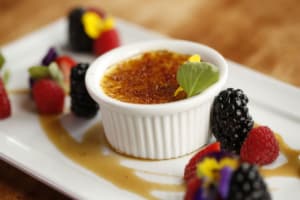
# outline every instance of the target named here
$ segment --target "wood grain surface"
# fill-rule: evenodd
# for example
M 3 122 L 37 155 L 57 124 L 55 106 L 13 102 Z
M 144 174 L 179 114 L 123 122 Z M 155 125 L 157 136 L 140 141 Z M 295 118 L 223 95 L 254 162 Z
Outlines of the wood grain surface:
M 145 1 L 139 0 L 104 0 L 100 1 L 90 0 L 0 0 L 0 45 L 2 46 L 51 22 L 66 15 L 70 9 L 76 6 L 90 6 L 103 8 L 108 12 L 116 16 L 156 31 L 171 37 L 190 40 L 206 44 L 220 51 L 225 57 L 268 75 L 298 87 L 300 86 L 300 11 L 300 5 L 299 0 L 222 0 L 149 0 Z M 0 165 L 0 199 L 68 199 L 66 197 L 36 181 L 1 160 Z

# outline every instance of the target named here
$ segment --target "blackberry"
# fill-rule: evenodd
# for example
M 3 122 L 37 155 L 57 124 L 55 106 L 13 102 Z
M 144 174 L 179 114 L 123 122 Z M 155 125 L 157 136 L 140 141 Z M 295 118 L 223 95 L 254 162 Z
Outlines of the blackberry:
M 230 183 L 230 187 L 227 200 L 228 199 L 233 200 L 271 200 L 271 197 L 268 191 L 265 183 L 263 179 L 260 175 L 258 171 L 256 166 L 246 163 L 242 163 L 235 171 L 232 176 Z
M 82 21 L 82 17 L 85 11 L 84 9 L 80 8 L 74 8 L 70 13 L 68 17 L 68 33 L 69 43 L 72 50 L 80 52 L 91 52 L 92 50 L 93 45 L 93 41 L 85 32 L 84 27 Z
M 247 96 L 239 89 L 228 88 L 228 89 L 221 91 L 220 93 L 214 100 L 212 109 L 210 122 L 211 126 L 211 130 L 213 134 L 216 138 L 221 144 L 221 148 L 227 151 L 234 153 L 239 154 L 242 145 L 248 133 L 252 128 L 254 123 L 251 116 L 249 114 L 247 106 L 248 100 Z
M 70 93 L 71 99 L 71 111 L 76 115 L 80 117 L 89 118 L 90 118 L 94 117 L 97 113 L 99 109 L 99 105 L 91 98 L 87 91 L 85 84 L 85 78 L 86 72 L 89 66 L 89 64 L 83 63 L 79 63 L 77 66 L 72 68 L 71 73 L 71 89 Z

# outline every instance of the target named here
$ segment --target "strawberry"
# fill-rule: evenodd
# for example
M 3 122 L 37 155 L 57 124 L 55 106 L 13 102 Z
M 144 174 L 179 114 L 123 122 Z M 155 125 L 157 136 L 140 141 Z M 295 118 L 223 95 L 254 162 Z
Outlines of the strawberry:
M 67 86 L 69 86 L 70 82 L 70 77 L 71 69 L 77 65 L 77 64 L 71 57 L 67 56 L 60 56 L 58 57 L 57 57 L 55 61 L 62 72 L 64 76 L 64 81 Z
M 198 162 L 200 160 L 206 155 L 209 153 L 215 152 L 219 152 L 221 148 L 219 142 L 215 142 L 215 143 L 210 144 L 201 150 L 193 156 L 185 167 L 184 176 L 184 180 L 187 182 L 192 179 L 192 178 L 196 176 L 196 165 Z
M 62 112 L 63 111 L 64 101 L 65 94 L 63 89 L 54 81 L 49 79 L 41 79 L 36 82 L 33 86 L 32 91 L 34 101 L 40 114 L 58 114 Z
M 10 116 L 11 114 L 11 108 L 9 99 L 4 86 L 2 79 L 0 79 L 0 119 L 4 119 Z
M 105 31 L 102 33 L 100 35 L 97 39 L 94 40 L 93 46 L 93 50 L 94 54 L 99 55 L 100 55 L 110 50 L 119 46 L 120 44 L 120 42 L 117 30 L 115 29 L 110 29 L 106 31 Z
M 278 157 L 279 153 L 279 145 L 271 129 L 265 126 L 261 126 L 254 128 L 249 132 L 247 137 L 242 146 L 241 149 L 240 155 L 242 160 L 248 162 L 252 164 L 263 165 L 268 164 L 272 162 Z
M 200 179 L 196 177 L 193 177 L 187 184 L 187 188 L 184 198 L 184 200 L 193 200 L 195 199 L 196 191 L 200 189 L 201 183 Z

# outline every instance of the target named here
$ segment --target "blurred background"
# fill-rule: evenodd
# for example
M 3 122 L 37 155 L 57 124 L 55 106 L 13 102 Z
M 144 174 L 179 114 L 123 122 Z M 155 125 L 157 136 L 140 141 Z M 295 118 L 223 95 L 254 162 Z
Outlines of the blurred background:
M 0 0 L 0 47 L 12 41 L 67 15 L 70 10 L 76 6 L 88 6 L 101 8 L 115 16 L 171 37 L 195 41 L 206 44 L 216 49 L 227 58 L 297 87 L 300 85 L 300 0 L 294 0 L 179 0 L 91 0 Z M 67 199 L 64 196 L 38 182 L 2 161 L 0 161 L 0 189 L 1 199 Z
M 1 18 L 0 35 L 0 45 L 7 43 L 25 34 L 66 15 L 71 8 L 81 5 L 99 7 L 118 17 L 170 36 L 177 38 L 186 39 L 203 43 L 213 47 L 219 51 L 227 58 L 246 65 L 254 69 L 299 87 L 300 85 L 300 58 L 299 54 L 300 50 L 300 4 L 299 0 L 189 0 L 148 0 L 146 1 L 140 0 L 52 0 L 0 0 L 0 14 Z

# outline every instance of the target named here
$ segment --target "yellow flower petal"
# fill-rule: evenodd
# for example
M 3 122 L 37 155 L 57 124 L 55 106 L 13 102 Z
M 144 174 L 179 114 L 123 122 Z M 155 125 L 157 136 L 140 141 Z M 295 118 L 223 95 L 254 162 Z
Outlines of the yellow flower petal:
M 200 55 L 196 54 L 192 56 L 188 59 L 189 61 L 190 62 L 200 62 L 201 60 L 201 59 Z
M 110 17 L 107 17 L 104 21 L 103 31 L 109 30 L 114 28 L 115 26 L 115 21 L 113 17 L 109 16 Z
M 99 15 L 94 12 L 85 12 L 82 17 L 82 22 L 84 26 L 84 29 L 87 35 L 92 38 L 95 39 L 100 35 L 104 28 L 104 24 L 102 19 Z
M 215 171 L 220 169 L 219 166 L 219 164 L 216 159 L 212 158 L 205 158 L 204 160 L 197 165 L 197 175 L 200 177 L 206 176 L 209 180 L 214 180 L 215 178 Z
M 184 91 L 182 87 L 178 87 L 174 93 L 174 96 L 176 96 L 182 91 Z
M 238 161 L 236 159 L 230 158 L 224 158 L 220 161 L 219 165 L 220 167 L 220 169 L 226 166 L 232 168 L 232 169 L 236 169 L 238 166 Z

